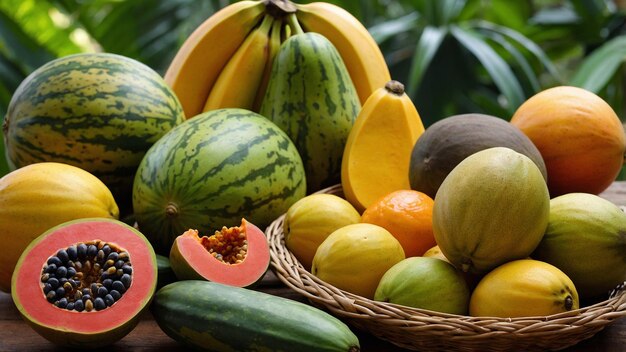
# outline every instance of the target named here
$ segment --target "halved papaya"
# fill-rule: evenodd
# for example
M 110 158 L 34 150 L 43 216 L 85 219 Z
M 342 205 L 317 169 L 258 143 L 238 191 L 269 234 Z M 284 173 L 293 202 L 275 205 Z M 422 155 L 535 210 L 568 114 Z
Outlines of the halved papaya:
M 269 247 L 265 235 L 258 227 L 242 218 L 241 225 L 228 228 L 224 226 L 220 231 L 216 231 L 212 236 L 200 236 L 197 230 L 189 229 L 175 239 L 170 252 L 170 264 L 178 280 L 191 280 L 198 279 L 221 283 L 232 286 L 245 287 L 251 286 L 262 279 L 269 266 L 270 258 Z
M 37 333 L 54 343 L 68 347 L 93 348 L 110 344 L 122 338 L 136 326 L 140 314 L 149 304 L 155 292 L 157 280 L 157 265 L 154 251 L 148 240 L 137 230 L 117 220 L 97 218 L 88 218 L 66 222 L 50 229 L 30 243 L 19 259 L 13 274 L 11 290 L 14 303 L 24 319 Z

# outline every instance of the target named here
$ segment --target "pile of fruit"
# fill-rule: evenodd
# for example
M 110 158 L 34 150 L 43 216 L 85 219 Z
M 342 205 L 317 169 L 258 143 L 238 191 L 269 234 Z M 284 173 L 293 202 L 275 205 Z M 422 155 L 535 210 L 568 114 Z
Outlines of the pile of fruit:
M 365 28 L 345 10 L 325 2 L 302 5 L 283 0 L 243 0 L 216 12 L 191 34 L 173 60 L 164 78 L 136 60 L 107 53 L 69 55 L 44 65 L 26 78 L 13 95 L 3 126 L 8 161 L 14 171 L 0 179 L 0 235 L 5 253 L 0 257 L 0 290 L 10 293 L 23 318 L 40 334 L 58 345 L 87 348 L 113 343 L 133 329 L 140 313 L 149 306 L 163 331 L 178 341 L 199 348 L 218 350 L 280 349 L 298 351 L 359 351 L 359 340 L 341 320 L 310 306 L 251 290 L 270 267 L 270 250 L 263 229 L 284 213 L 285 245 L 307 270 L 329 284 L 370 299 L 454 314 L 505 317 L 547 315 L 574 309 L 603 297 L 626 278 L 626 215 L 617 206 L 597 196 L 613 182 L 622 166 L 626 144 L 622 125 L 612 109 L 598 96 L 575 87 L 554 87 L 527 100 L 509 121 L 481 114 L 453 115 L 425 129 L 401 82 L 392 80 L 380 50 Z M 345 198 L 323 193 L 325 188 L 341 182 Z

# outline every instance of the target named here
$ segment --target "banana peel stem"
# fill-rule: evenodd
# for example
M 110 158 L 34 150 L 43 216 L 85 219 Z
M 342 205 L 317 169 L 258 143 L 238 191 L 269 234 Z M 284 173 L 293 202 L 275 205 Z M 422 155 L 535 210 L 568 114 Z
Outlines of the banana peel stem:
M 289 26 L 294 34 L 303 34 L 304 32 L 302 28 L 299 23 L 295 13 L 292 13 L 287 16 L 287 22 Z

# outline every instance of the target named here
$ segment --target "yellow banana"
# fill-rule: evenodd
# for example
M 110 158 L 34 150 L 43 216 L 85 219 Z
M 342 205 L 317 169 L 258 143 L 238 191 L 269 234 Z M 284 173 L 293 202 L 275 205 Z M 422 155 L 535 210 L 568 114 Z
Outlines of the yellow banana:
M 275 56 L 279 49 L 282 42 L 281 39 L 281 34 L 283 25 L 283 21 L 279 19 L 275 19 L 272 25 L 270 36 L 268 52 L 268 56 L 264 70 L 262 79 L 260 84 L 258 90 L 253 107 L 253 111 L 259 111 L 261 103 L 264 97 L 270 77 L 273 62 Z
M 364 26 L 352 15 L 341 7 L 325 2 L 315 2 L 307 4 L 296 4 L 297 10 L 296 15 L 304 30 L 321 34 L 331 41 L 336 47 L 344 61 L 355 86 L 362 104 L 377 89 L 383 86 L 391 79 L 388 67 L 378 45 Z
M 218 78 L 210 92 L 203 110 L 206 111 L 223 108 L 240 108 L 252 110 L 255 99 L 263 78 L 264 72 L 269 54 L 270 32 L 274 21 L 272 15 L 266 14 L 260 26 L 251 33 L 237 50 L 221 72 Z
M 212 15 L 195 30 L 183 44 L 175 56 L 166 73 L 164 78 L 177 95 L 183 107 L 186 117 L 190 118 L 202 112 L 204 106 L 210 91 L 222 69 L 241 45 L 250 32 L 257 26 L 265 11 L 265 1 L 244 0 L 229 5 Z

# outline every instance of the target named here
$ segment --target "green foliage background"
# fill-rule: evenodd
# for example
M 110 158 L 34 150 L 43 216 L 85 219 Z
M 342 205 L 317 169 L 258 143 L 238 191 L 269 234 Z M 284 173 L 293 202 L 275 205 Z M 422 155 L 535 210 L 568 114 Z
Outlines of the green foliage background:
M 517 107 L 526 99 L 539 91 L 552 86 L 565 84 L 583 87 L 600 95 L 612 105 L 622 120 L 626 117 L 625 97 L 626 21 L 626 0 L 354 0 L 331 0 L 352 13 L 367 27 L 381 47 L 394 78 L 404 83 L 427 127 L 439 119 L 458 113 L 477 112 L 490 114 L 508 120 Z M 233 1 L 217 0 L 196 1 L 192 0 L 0 0 L 0 114 L 4 116 L 13 93 L 23 79 L 35 69 L 54 58 L 80 52 L 101 51 L 116 53 L 137 59 L 163 74 L 176 51 L 191 32 L 214 12 Z M 0 176 L 8 171 L 5 159 L 0 156 Z

